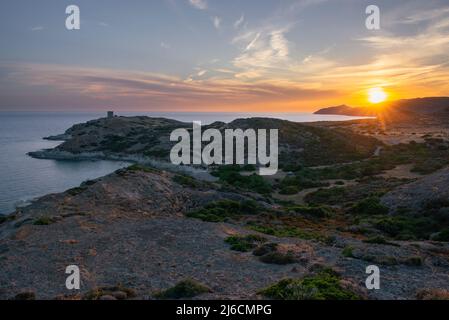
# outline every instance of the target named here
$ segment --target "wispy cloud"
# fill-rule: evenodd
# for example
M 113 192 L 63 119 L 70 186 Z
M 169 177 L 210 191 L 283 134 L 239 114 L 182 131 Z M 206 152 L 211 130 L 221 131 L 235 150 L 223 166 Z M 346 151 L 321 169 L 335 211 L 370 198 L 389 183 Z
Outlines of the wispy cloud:
M 221 26 L 222 19 L 220 17 L 216 16 L 215 16 L 211 19 L 213 20 L 213 24 L 216 29 L 219 29 Z
M 240 18 L 234 22 L 234 28 L 237 29 L 244 23 L 245 19 L 245 17 L 243 13 Z
M 433 21 L 449 14 L 449 7 L 445 8 L 442 8 L 426 10 L 419 10 L 419 13 L 414 13 L 407 15 L 398 21 L 399 23 L 410 24 L 414 24 L 425 21 Z
M 381 66 L 383 71 L 389 68 L 396 70 L 400 67 L 405 68 L 409 68 L 409 76 L 425 72 L 438 66 L 447 71 L 447 52 L 449 52 L 449 10 L 443 9 L 438 11 L 434 10 L 422 11 L 420 16 L 409 15 L 394 17 L 399 21 L 418 24 L 427 21 L 431 22 L 427 26 L 419 28 L 416 32 L 408 35 L 400 35 L 396 34 L 390 30 L 386 30 L 380 34 L 360 39 L 364 44 L 376 52 L 378 66 Z
M 197 9 L 202 10 L 206 10 L 208 6 L 207 1 L 205 0 L 189 0 L 189 3 L 194 7 Z
M 42 26 L 34 26 L 36 27 L 32 27 L 30 30 L 34 32 L 41 31 L 43 31 L 45 28 Z
M 285 35 L 288 31 L 288 28 L 274 29 L 262 29 L 264 30 L 251 31 L 241 34 L 233 39 L 233 43 L 238 45 L 242 48 L 242 52 L 233 61 L 233 65 L 242 70 L 241 76 L 250 77 L 252 76 L 257 77 L 263 74 L 268 70 L 278 68 L 283 68 L 288 61 L 289 57 L 289 44 Z
M 0 83 L 17 84 L 41 88 L 39 91 L 40 101 L 45 102 L 45 91 L 49 90 L 48 97 L 54 97 L 53 91 L 68 97 L 77 96 L 81 99 L 89 98 L 96 105 L 112 106 L 121 104 L 131 108 L 146 108 L 151 111 L 158 108 L 169 107 L 173 110 L 182 110 L 187 107 L 191 110 L 200 109 L 206 107 L 224 107 L 229 109 L 242 110 L 242 105 L 263 109 L 269 103 L 289 103 L 293 101 L 302 101 L 318 99 L 336 95 L 335 91 L 317 89 L 303 88 L 299 84 L 265 81 L 247 83 L 236 80 L 191 80 L 187 81 L 177 77 L 158 74 L 100 69 L 66 67 L 54 65 L 18 64 L 0 64 Z M 0 85 L 0 94 L 6 98 L 10 93 L 4 92 Z M 201 77 L 206 74 L 205 70 L 201 70 L 196 74 Z M 31 94 L 26 97 L 31 101 L 35 99 Z M 5 99 L 0 105 L 7 104 L 9 99 Z M 64 104 L 71 104 L 69 100 Z

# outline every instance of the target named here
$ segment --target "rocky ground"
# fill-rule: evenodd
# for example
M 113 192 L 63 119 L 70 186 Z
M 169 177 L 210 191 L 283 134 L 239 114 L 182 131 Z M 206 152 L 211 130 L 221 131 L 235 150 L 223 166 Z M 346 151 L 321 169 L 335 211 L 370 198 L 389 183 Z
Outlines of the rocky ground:
M 281 145 L 286 157 L 294 159 L 275 176 L 266 178 L 253 175 L 251 171 L 232 168 L 214 172 L 215 179 L 197 180 L 160 166 L 135 165 L 59 194 L 48 195 L 0 220 L 0 299 L 18 298 L 57 299 L 147 299 L 183 297 L 199 299 L 258 299 L 273 298 L 296 299 L 333 299 L 346 298 L 371 299 L 449 299 L 449 214 L 447 140 L 443 137 L 425 137 L 422 143 L 392 145 L 372 138 L 367 128 L 380 126 L 370 120 L 334 124 L 318 123 L 305 126 L 277 120 L 253 119 L 236 121 L 228 125 L 218 123 L 211 125 L 219 129 L 267 125 L 282 129 Z M 48 150 L 33 156 L 58 158 L 62 154 L 75 157 L 85 154 L 95 157 L 133 156 L 136 162 L 170 146 L 166 134 L 169 130 L 186 124 L 170 120 L 135 117 L 97 120 L 71 128 L 64 135 L 52 138 L 66 141 L 55 150 Z M 81 270 L 81 290 L 75 292 L 65 289 L 65 267 L 76 264 Z M 379 266 L 381 274 L 381 289 L 366 290 L 366 268 L 369 264 Z M 289 279 L 288 285 L 275 294 L 266 287 L 283 284 L 282 279 Z M 157 138 L 153 144 L 143 145 L 150 137 Z M 319 160 L 318 154 L 329 155 Z
M 65 266 L 73 264 L 80 266 L 82 277 L 82 289 L 74 298 L 79 298 L 95 288 L 119 286 L 133 291 L 139 299 L 151 298 L 157 290 L 166 289 L 185 279 L 195 279 L 212 290 L 197 297 L 203 299 L 219 299 L 261 298 L 258 291 L 284 278 L 299 278 L 312 274 L 317 267 L 329 267 L 335 269 L 347 285 L 361 296 L 376 299 L 413 299 L 422 288 L 449 290 L 449 244 L 427 242 L 397 242 L 397 246 L 365 243 L 354 238 L 337 235 L 332 243 L 326 244 L 319 241 L 267 236 L 270 241 L 293 253 L 295 262 L 284 265 L 263 263 L 251 253 L 233 252 L 225 241 L 228 236 L 254 234 L 243 223 L 236 221 L 213 223 L 185 217 L 185 212 L 220 199 L 244 200 L 246 196 L 218 190 L 202 183 L 194 188 L 177 184 L 172 173 L 149 170 L 123 170 L 64 193 L 43 197 L 27 208 L 19 210 L 2 223 L 0 230 L 0 298 L 8 299 L 25 292 L 32 292 L 40 299 L 51 299 L 74 294 L 65 289 Z M 381 265 L 382 279 L 381 290 L 371 291 L 364 290 L 365 267 L 373 263 Z M 342 255 L 342 249 L 351 247 L 352 255 Z

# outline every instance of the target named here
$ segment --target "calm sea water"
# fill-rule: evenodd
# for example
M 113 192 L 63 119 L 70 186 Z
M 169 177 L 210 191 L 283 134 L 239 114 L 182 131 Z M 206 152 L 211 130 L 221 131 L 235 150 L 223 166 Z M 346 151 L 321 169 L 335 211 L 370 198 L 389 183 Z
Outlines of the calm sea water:
M 50 193 L 60 192 L 79 185 L 83 181 L 103 176 L 129 164 L 125 162 L 113 161 L 62 161 L 34 159 L 26 155 L 28 152 L 57 146 L 60 142 L 46 141 L 41 137 L 62 133 L 73 124 L 84 122 L 104 116 L 104 113 L 32 113 L 0 112 L 0 215 L 12 212 L 16 206 L 25 204 L 32 199 Z M 200 121 L 204 124 L 209 124 L 217 120 L 227 122 L 240 118 L 245 118 L 257 116 L 279 118 L 293 121 L 304 122 L 327 120 L 332 121 L 354 119 L 354 117 L 334 116 L 293 113 L 276 114 L 212 113 L 138 113 L 142 115 L 171 118 L 183 121 Z M 122 113 L 119 115 L 139 115 L 136 113 Z

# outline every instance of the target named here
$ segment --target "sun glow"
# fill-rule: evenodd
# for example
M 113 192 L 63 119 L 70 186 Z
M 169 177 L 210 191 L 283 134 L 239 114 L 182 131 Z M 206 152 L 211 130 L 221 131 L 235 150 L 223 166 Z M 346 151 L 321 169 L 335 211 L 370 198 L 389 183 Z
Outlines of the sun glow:
M 368 99 L 370 103 L 377 104 L 386 101 L 386 100 L 388 96 L 387 94 L 382 88 L 378 87 L 376 88 L 372 88 L 368 90 Z

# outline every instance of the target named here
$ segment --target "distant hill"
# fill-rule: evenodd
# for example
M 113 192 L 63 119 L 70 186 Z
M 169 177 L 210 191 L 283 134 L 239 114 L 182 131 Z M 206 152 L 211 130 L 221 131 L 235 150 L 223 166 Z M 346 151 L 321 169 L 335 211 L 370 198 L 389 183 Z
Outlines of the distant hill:
M 323 108 L 315 112 L 315 114 L 328 115 L 338 115 L 359 116 L 375 116 L 376 114 L 377 113 L 372 110 L 370 110 L 366 108 L 358 107 L 353 107 L 346 105 L 338 105 L 340 106 L 335 106 L 331 107 Z
M 384 115 L 387 114 L 391 116 L 391 118 L 406 117 L 412 117 L 422 115 L 434 115 L 449 114 L 449 97 L 428 97 L 426 98 L 404 99 L 376 105 L 376 109 L 364 107 L 352 107 L 345 105 L 323 108 L 315 112 L 315 114 L 343 115 L 354 116 L 376 116 L 380 114 Z
M 58 158 L 75 155 L 91 154 L 98 155 L 102 158 L 131 157 L 148 157 L 168 161 L 171 148 L 175 143 L 170 141 L 170 133 L 177 128 L 192 128 L 192 124 L 168 119 L 141 117 L 116 117 L 110 119 L 104 118 L 73 126 L 63 134 L 47 139 L 63 139 L 64 143 L 51 150 L 47 150 L 29 153 L 30 155 L 39 158 Z M 371 156 L 376 149 L 381 143 L 376 139 L 358 134 L 350 131 L 315 127 L 316 126 L 268 118 L 252 118 L 248 119 L 239 119 L 227 124 L 218 122 L 202 127 L 203 131 L 213 127 L 223 132 L 227 129 L 279 129 L 279 141 L 280 161 L 281 165 L 325 165 L 363 159 Z

